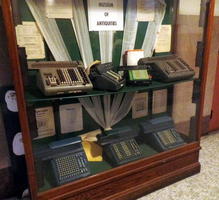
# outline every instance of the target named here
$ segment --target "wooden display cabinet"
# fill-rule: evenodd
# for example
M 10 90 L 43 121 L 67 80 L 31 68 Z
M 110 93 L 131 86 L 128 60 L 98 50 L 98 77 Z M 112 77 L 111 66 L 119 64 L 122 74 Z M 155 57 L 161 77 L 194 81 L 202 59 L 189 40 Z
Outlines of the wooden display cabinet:
M 27 67 L 27 61 L 24 48 L 17 47 L 15 30 L 15 26 L 22 23 L 22 21 L 32 21 L 34 20 L 24 0 L 2 0 L 2 8 L 7 36 L 9 53 L 17 98 L 28 172 L 29 183 L 32 199 L 76 199 L 80 200 L 91 199 L 99 200 L 104 199 L 122 200 L 129 199 L 135 199 L 155 190 L 197 173 L 200 171 L 199 154 L 203 107 L 207 71 L 208 67 L 209 54 L 212 29 L 214 8 L 215 1 L 211 0 L 202 2 L 201 16 L 188 13 L 179 9 L 180 1 L 167 1 L 166 13 L 162 24 L 172 25 L 172 47 L 170 52 L 163 53 L 164 55 L 172 53 L 176 53 L 190 64 L 196 72 L 195 79 L 166 83 L 154 82 L 148 86 L 126 87 L 116 92 L 106 92 L 93 90 L 84 95 L 79 94 L 67 96 L 61 96 L 45 97 L 35 88 L 29 87 L 30 82 L 28 77 L 32 77 L 34 73 L 30 73 Z M 90 163 L 92 174 L 88 177 L 59 186 L 54 186 L 47 177 L 42 177 L 46 183 L 42 188 L 37 181 L 41 174 L 37 174 L 35 154 L 36 149 L 41 148 L 40 144 L 48 144 L 49 142 L 82 134 L 96 128 L 97 124 L 92 122 L 88 127 L 86 122 L 84 131 L 68 134 L 62 137 L 51 137 L 43 139 L 37 141 L 32 139 L 37 130 L 34 124 L 34 109 L 43 105 L 48 105 L 52 106 L 55 113 L 56 123 L 56 131 L 59 135 L 60 128 L 58 118 L 58 106 L 61 104 L 76 102 L 78 98 L 97 96 L 111 95 L 129 92 L 148 92 L 148 116 L 140 119 L 132 119 L 130 112 L 117 126 L 126 124 L 130 124 L 135 127 L 142 121 L 161 115 L 165 113 L 173 117 L 177 130 L 183 133 L 186 144 L 174 149 L 160 153 L 156 151 L 146 144 L 142 144 L 143 154 L 143 158 L 133 162 L 116 167 L 112 167 L 105 161 L 97 163 Z M 69 38 L 69 32 L 72 32 L 72 28 L 69 29 L 69 20 L 56 20 L 61 33 L 68 48 L 69 52 L 73 58 L 79 59 L 80 55 L 76 40 Z M 140 22 L 138 26 L 137 40 L 134 48 L 140 48 L 140 44 L 144 38 L 144 33 L 148 24 Z M 113 54 L 113 62 L 119 66 L 120 47 L 115 47 Z M 121 40 L 122 36 L 121 32 L 115 32 L 114 39 L 121 45 Z M 96 51 L 97 44 L 93 42 L 94 53 L 94 58 L 100 56 Z M 52 54 L 47 47 L 47 60 L 51 60 Z M 164 97 L 166 97 L 166 108 L 163 110 L 162 106 Z M 86 121 L 92 121 L 91 117 L 85 114 Z M 93 31 L 90 36 L 94 41 L 96 36 Z M 196 47 L 202 45 L 202 53 L 198 47 L 198 54 Z M 68 42 L 75 45 L 74 47 L 69 47 Z M 124 1 L 125 9 L 128 1 Z M 79 57 L 72 56 L 73 53 Z

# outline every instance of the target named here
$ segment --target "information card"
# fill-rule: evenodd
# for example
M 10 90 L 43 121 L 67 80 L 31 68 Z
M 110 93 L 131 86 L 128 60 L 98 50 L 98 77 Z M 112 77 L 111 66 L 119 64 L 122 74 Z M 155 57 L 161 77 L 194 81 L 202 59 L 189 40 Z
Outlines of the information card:
M 89 26 L 89 30 L 92 31 L 122 31 L 123 29 L 123 1 L 119 0 L 88 0 L 88 12 Z
M 27 56 L 27 59 L 41 59 L 45 58 L 45 50 L 44 45 L 43 38 L 35 22 L 22 22 L 22 25 L 17 25 L 16 28 L 16 32 L 17 42 L 20 47 L 25 47 L 26 52 Z
M 43 108 L 39 108 L 35 109 L 36 123 L 37 123 L 38 137 L 34 139 L 37 139 L 42 138 L 55 135 L 55 126 L 54 117 L 53 108 L 51 107 L 41 107 Z
M 60 115 L 61 133 L 63 134 L 72 132 L 77 131 L 79 131 L 83 129 L 82 109 L 82 107 L 80 103 L 75 103 L 77 104 L 70 104 L 62 105 L 59 107 Z

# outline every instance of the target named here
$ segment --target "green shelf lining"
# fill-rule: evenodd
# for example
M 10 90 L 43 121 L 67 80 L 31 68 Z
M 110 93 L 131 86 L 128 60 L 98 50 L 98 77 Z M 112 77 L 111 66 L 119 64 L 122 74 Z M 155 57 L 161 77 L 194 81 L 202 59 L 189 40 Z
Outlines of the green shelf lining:
M 27 88 L 25 96 L 26 96 L 26 101 L 31 104 L 38 103 L 49 102 L 56 101 L 71 100 L 79 98 L 91 97 L 96 96 L 112 95 L 115 94 L 131 92 L 139 92 L 143 91 L 156 90 L 168 88 L 168 87 L 173 86 L 180 83 L 194 80 L 194 78 L 190 78 L 192 79 L 189 79 L 177 81 L 166 83 L 159 82 L 157 81 L 153 81 L 152 84 L 151 84 L 147 86 L 128 86 L 124 87 L 118 91 L 115 92 L 107 91 L 93 90 L 86 93 L 81 93 L 73 95 L 69 95 L 55 96 L 47 97 L 42 94 L 37 88 Z

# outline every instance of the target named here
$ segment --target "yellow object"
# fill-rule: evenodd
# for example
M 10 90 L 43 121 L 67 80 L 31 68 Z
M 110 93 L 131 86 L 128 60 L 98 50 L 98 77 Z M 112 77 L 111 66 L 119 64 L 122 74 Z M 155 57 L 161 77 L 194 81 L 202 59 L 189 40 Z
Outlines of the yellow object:
M 82 143 L 85 153 L 87 157 L 88 161 L 93 162 L 99 162 L 103 161 L 102 154 L 102 148 L 97 144 L 93 142 L 83 141 Z
M 96 60 L 93 62 L 87 67 L 86 72 L 89 76 L 90 73 L 90 69 L 94 66 L 102 63 L 100 62 L 102 61 Z
M 101 130 L 100 129 L 96 129 L 98 130 L 91 131 L 85 134 L 81 135 L 81 137 L 82 141 L 95 142 L 97 141 L 97 135 L 100 134 L 101 134 Z

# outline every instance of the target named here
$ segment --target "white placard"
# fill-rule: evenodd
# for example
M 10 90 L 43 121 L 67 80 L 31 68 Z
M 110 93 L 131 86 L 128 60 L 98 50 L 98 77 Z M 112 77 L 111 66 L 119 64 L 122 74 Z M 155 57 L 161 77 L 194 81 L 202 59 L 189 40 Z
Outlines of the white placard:
M 65 19 L 69 18 L 73 18 L 72 0 L 45 0 L 46 6 L 46 17 L 51 18 L 67 18 Z
M 12 145 L 13 149 L 13 153 L 18 156 L 24 155 L 24 147 L 22 137 L 22 133 L 20 132 L 18 133 L 17 133 L 14 137 Z
M 7 105 L 8 110 L 10 110 L 12 112 L 18 112 L 18 108 L 17 103 L 16 94 L 14 90 L 8 90 L 5 95 L 5 101 Z
M 135 93 L 134 103 L 133 101 L 132 110 L 132 118 L 134 119 L 146 116 L 147 114 L 148 116 L 148 93 L 137 93 L 136 95 Z
M 214 3 L 216 3 L 215 7 L 215 11 L 214 15 L 217 16 L 219 16 L 219 0 L 215 0 L 217 1 Z
M 200 15 L 200 10 L 201 0 L 180 0 L 179 7 L 179 14 L 182 15 Z
M 137 20 L 140 21 L 154 21 L 155 15 L 155 1 L 153 0 L 137 0 Z
M 17 42 L 20 47 L 25 47 L 27 56 L 27 59 L 41 59 L 45 58 L 45 50 L 44 45 L 43 38 L 35 22 L 22 22 L 22 25 L 17 25 L 16 28 L 16 32 Z
M 155 114 L 162 113 L 167 111 L 167 89 L 162 89 L 164 90 L 158 90 L 153 92 L 153 98 L 152 113 Z
M 155 52 L 158 53 L 166 52 L 170 52 L 171 48 L 172 32 L 172 26 L 170 25 L 162 25 L 161 28 L 160 33 L 159 31 L 158 37 L 155 48 Z
M 180 0 L 179 7 L 179 14 L 182 15 L 196 15 L 196 16 L 200 15 L 200 12 L 201 0 Z M 214 16 L 215 14 L 215 16 L 219 16 L 219 0 L 216 0 L 215 5 L 216 3 L 215 8 Z
M 82 109 L 82 107 L 80 103 L 76 103 L 78 104 L 68 104 L 59 106 L 60 116 L 61 132 L 62 134 L 69 133 L 76 131 L 79 131 L 83 129 Z
M 35 109 L 36 123 L 37 123 L 38 137 L 34 139 L 37 139 L 42 138 L 55 135 L 55 128 L 54 117 L 53 108 L 51 107 L 41 107 L 43 108 L 39 108 Z
M 122 31 L 123 29 L 123 1 L 121 0 L 88 0 L 88 12 L 89 26 L 89 30 L 92 31 Z

